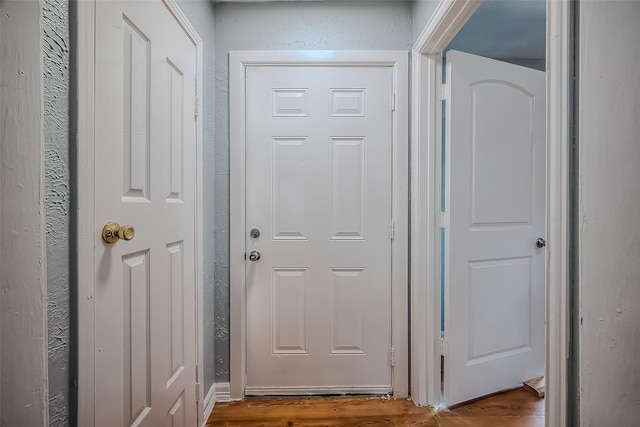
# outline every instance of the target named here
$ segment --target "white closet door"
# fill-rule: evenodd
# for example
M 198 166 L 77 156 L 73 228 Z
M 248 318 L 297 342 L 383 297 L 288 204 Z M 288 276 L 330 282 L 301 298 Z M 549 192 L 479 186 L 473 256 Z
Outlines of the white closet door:
M 448 354 L 445 360 L 445 402 L 450 405 L 515 386 L 525 380 L 545 374 L 545 250 L 536 246 L 537 239 L 545 236 L 545 73 L 531 69 L 451 50 L 447 55 L 447 77 L 450 89 L 446 115 L 446 134 L 449 151 L 450 241 L 445 299 L 445 339 L 448 345 Z

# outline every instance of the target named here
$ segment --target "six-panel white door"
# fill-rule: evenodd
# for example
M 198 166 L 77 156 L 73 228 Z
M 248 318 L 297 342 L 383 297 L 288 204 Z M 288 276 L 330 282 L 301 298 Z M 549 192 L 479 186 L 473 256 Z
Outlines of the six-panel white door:
M 445 402 L 450 405 L 515 386 L 525 380 L 545 374 L 545 250 L 536 246 L 536 240 L 545 236 L 545 74 L 539 71 L 452 50 L 447 55 L 447 80 L 450 86 L 450 96 L 447 100 L 446 129 L 450 152 L 448 163 L 450 178 L 450 239 L 445 297 L 445 338 L 448 345 L 448 354 L 445 359 Z
M 390 67 L 273 66 L 247 67 L 246 80 L 246 228 L 247 361 L 246 394 L 340 393 L 345 392 L 386 393 L 391 391 L 391 243 L 390 228 L 392 217 L 392 71 Z M 251 251 L 260 252 L 260 260 L 251 261 Z M 258 237 L 251 237 L 252 227 L 261 230 Z
M 95 233 L 99 236 L 105 222 L 112 221 L 135 226 L 134 240 L 107 244 L 97 237 L 95 251 L 95 425 L 108 427 L 123 426 L 195 426 L 197 414 L 195 395 L 195 243 L 195 181 L 196 127 L 194 106 L 196 73 L 196 47 L 166 5 L 160 1 L 97 1 L 96 5 L 95 170 Z

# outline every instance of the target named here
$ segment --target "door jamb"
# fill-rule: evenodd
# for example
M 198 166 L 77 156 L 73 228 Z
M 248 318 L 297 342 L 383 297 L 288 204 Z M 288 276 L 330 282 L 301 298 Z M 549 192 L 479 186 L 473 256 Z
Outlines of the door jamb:
M 75 65 L 77 73 L 78 109 L 78 146 L 77 179 L 78 209 L 77 213 L 78 251 L 78 406 L 77 411 L 78 425 L 95 426 L 95 365 L 94 361 L 95 341 L 95 299 L 94 246 L 99 233 L 94 223 L 95 171 L 95 112 L 94 108 L 95 96 L 95 7 L 97 0 L 77 1 L 77 60 Z M 196 133 L 195 250 L 196 306 L 196 383 L 198 399 L 197 404 L 197 418 L 200 425 L 203 421 L 204 412 L 203 349 L 203 203 L 202 172 L 203 146 L 202 116 L 198 114 L 196 118 Z M 162 0 L 190 38 L 196 48 L 196 81 L 197 111 L 202 111 L 202 40 L 174 0 Z
M 440 294 L 437 268 L 439 255 L 436 218 L 438 207 L 435 198 L 439 187 L 438 164 L 441 129 L 441 110 L 438 106 L 441 78 L 438 66 L 442 52 L 480 4 L 482 0 L 441 0 L 436 10 L 416 42 L 413 52 L 412 169 L 412 243 L 411 270 L 412 318 L 411 322 L 412 366 L 419 367 L 411 369 L 412 399 L 419 405 L 440 405 Z M 569 334 L 568 277 L 569 272 L 570 192 L 569 188 L 571 77 L 571 0 L 547 0 L 547 225 L 546 334 L 547 338 L 545 420 L 546 426 L 565 426 L 567 422 L 567 363 Z
M 245 241 L 245 84 L 246 68 L 250 66 L 280 65 L 373 66 L 392 67 L 396 100 L 396 106 L 393 117 L 394 141 L 393 168 L 394 172 L 393 205 L 392 217 L 395 222 L 395 237 L 392 241 L 392 345 L 395 351 L 395 365 L 393 369 L 393 388 L 395 396 L 403 397 L 408 395 L 408 268 L 408 157 L 408 51 L 231 51 L 229 55 L 230 73 L 230 230 L 230 398 L 234 400 L 243 399 L 245 391 L 246 357 L 247 345 L 246 340 Z

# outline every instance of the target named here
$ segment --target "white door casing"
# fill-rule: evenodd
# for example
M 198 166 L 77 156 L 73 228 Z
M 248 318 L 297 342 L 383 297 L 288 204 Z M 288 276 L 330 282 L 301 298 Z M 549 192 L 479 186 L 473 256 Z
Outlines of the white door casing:
M 247 328 L 248 294 L 251 290 L 247 287 L 251 268 L 245 269 L 245 252 L 249 256 L 251 240 L 246 236 L 252 225 L 246 222 L 245 194 L 249 187 L 246 181 L 246 150 L 248 145 L 245 125 L 247 121 L 246 90 L 245 84 L 248 68 L 261 66 L 352 67 L 376 67 L 391 69 L 395 99 L 395 110 L 392 115 L 392 130 L 391 153 L 393 181 L 391 215 L 395 224 L 395 238 L 391 243 L 391 291 L 392 345 L 395 351 L 395 364 L 392 377 L 393 393 L 398 396 L 406 396 L 408 383 L 407 346 L 407 228 L 408 200 L 407 101 L 407 52 L 397 51 L 231 51 L 230 56 L 230 110 L 231 114 L 230 133 L 231 171 L 230 181 L 231 189 L 231 254 L 230 259 L 231 291 L 231 358 L 230 393 L 232 399 L 242 398 L 245 393 L 245 377 L 248 356 L 246 344 Z M 274 142 L 269 137 L 268 146 Z M 390 107 L 393 101 L 389 99 Z
M 247 394 L 387 393 L 391 392 L 391 298 L 392 154 L 393 75 L 391 67 L 348 67 L 256 66 L 247 69 L 246 86 L 246 241 L 247 253 L 257 251 L 262 255 L 258 261 L 247 260 Z M 255 227 L 262 232 L 253 238 L 249 231 Z
M 196 398 L 196 360 L 201 357 L 195 346 L 201 316 L 196 299 L 199 294 L 201 239 L 197 238 L 201 172 L 195 160 L 200 146 L 201 129 L 196 118 L 200 40 L 172 1 L 148 2 L 88 2 L 78 9 L 80 26 L 95 43 L 95 51 L 83 52 L 80 59 L 81 105 L 88 108 L 79 114 L 79 133 L 86 138 L 88 146 L 82 158 L 96 170 L 81 168 L 80 175 L 95 185 L 80 185 L 81 206 L 92 207 L 80 220 L 80 248 L 91 249 L 92 254 L 80 253 L 80 260 L 91 261 L 78 272 L 87 283 L 80 290 L 81 346 L 79 422 L 85 425 L 195 425 L 198 417 Z M 108 245 L 101 240 L 101 228 L 108 220 L 133 225 L 137 231 L 133 240 Z
M 447 99 L 446 138 L 447 142 L 448 206 L 450 221 L 447 244 L 445 298 L 445 339 L 449 348 L 445 360 L 445 403 L 451 405 L 514 386 L 523 381 L 545 373 L 545 249 L 536 247 L 536 238 L 545 238 L 545 179 L 546 175 L 545 76 L 543 72 L 450 50 L 447 55 L 447 80 L 451 95 Z
M 412 81 L 413 90 L 412 117 L 412 240 L 412 254 L 411 272 L 412 300 L 412 365 L 417 368 L 411 371 L 412 399 L 418 404 L 440 405 L 441 399 L 441 365 L 440 330 L 439 306 L 440 302 L 438 272 L 422 262 L 426 255 L 428 265 L 437 263 L 440 230 L 433 225 L 440 208 L 432 196 L 439 192 L 438 173 L 440 157 L 438 151 L 442 144 L 441 131 L 440 85 L 442 77 L 439 67 L 441 54 L 479 4 L 474 0 L 441 0 L 414 45 Z M 547 1 L 547 191 L 547 317 L 547 342 L 545 412 L 545 425 L 550 426 L 564 426 L 567 422 L 567 370 L 569 330 L 569 296 L 570 204 L 571 123 L 573 68 L 572 2 L 567 0 Z M 435 313 L 429 316 L 413 316 L 421 312 Z

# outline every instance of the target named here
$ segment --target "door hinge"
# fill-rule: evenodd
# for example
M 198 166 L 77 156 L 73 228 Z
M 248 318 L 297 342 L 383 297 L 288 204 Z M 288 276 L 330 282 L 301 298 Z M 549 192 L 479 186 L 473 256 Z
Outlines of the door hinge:
M 394 347 L 391 347 L 390 350 L 390 362 L 392 367 L 396 366 L 395 365 L 395 351 Z
M 440 99 L 444 101 L 445 100 L 449 99 L 450 95 L 450 84 L 446 83 L 442 84 L 441 85 Z
M 196 402 L 200 402 L 200 390 L 199 371 L 199 366 L 197 363 L 195 366 L 195 385 L 196 391 L 195 389 L 196 398 Z
M 390 237 L 391 239 L 395 239 L 395 221 L 392 221 L 390 225 Z
M 442 338 L 436 341 L 439 341 L 440 349 L 440 355 L 446 357 L 450 356 L 449 355 L 448 343 Z
M 450 219 L 449 217 L 449 213 L 445 212 L 439 212 L 437 215 L 437 227 L 446 229 L 449 228 Z
M 395 111 L 396 107 L 396 95 L 394 92 L 391 97 L 391 110 L 392 112 Z
M 195 96 L 194 101 L 194 115 L 196 118 L 199 117 L 199 97 L 197 96 Z

